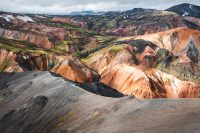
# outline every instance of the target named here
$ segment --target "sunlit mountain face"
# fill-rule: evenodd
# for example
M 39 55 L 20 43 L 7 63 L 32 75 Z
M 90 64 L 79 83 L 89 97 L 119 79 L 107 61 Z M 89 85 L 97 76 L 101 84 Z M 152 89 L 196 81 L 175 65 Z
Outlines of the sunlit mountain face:
M 200 2 L 197 0 L 190 1 L 178 0 L 174 1 L 166 0 L 152 0 L 146 1 L 124 0 L 98 1 L 94 0 L 78 1 L 63 0 L 57 1 L 48 0 L 40 1 L 36 1 L 32 0 L 28 1 L 16 0 L 6 1 L 2 0 L 0 7 L 0 133 L 89 133 L 127 133 L 131 132 L 148 133 L 191 133 L 200 131 L 199 117 L 200 107 L 200 14 Z

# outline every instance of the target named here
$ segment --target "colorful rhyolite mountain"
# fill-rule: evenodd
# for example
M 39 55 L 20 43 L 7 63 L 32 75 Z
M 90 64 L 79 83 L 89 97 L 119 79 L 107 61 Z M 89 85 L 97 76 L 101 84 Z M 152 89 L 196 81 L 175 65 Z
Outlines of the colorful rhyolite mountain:
M 185 28 L 179 28 L 168 31 L 141 36 L 125 38 L 120 38 L 117 43 L 124 43 L 119 45 L 115 45 L 97 52 L 92 55 L 84 62 L 94 70 L 100 73 L 101 77 L 100 81 L 105 84 L 109 86 L 118 90 L 118 91 L 128 95 L 133 95 L 139 98 L 185 98 L 198 97 L 200 92 L 200 78 L 199 80 L 200 72 L 200 68 L 199 64 L 200 58 L 200 45 L 199 41 L 200 37 L 200 32 L 198 31 Z
M 170 12 L 175 6 L 166 11 L 162 11 L 149 9 L 141 9 L 139 8 L 122 12 L 108 12 L 101 15 L 83 16 L 61 16 L 33 15 L 9 13 L 0 12 L 0 71 L 5 72 L 21 72 L 37 70 L 50 71 L 72 81 L 83 84 L 90 84 L 99 83 L 104 85 L 108 88 L 124 94 L 134 96 L 138 98 L 199 98 L 200 87 L 200 20 L 193 15 L 183 15 L 178 12 L 175 12 L 180 9 L 176 7 L 176 11 Z M 190 8 L 198 10 L 194 5 L 187 7 L 188 5 L 184 9 Z

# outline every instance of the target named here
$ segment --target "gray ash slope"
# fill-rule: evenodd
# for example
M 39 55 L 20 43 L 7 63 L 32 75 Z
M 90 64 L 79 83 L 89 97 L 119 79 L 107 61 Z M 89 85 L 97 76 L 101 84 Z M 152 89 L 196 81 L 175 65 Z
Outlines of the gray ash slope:
M 105 97 L 91 93 L 79 87 L 74 83 L 67 81 L 48 72 L 27 72 L 25 73 L 11 73 L 13 74 L 3 73 L 0 74 L 0 132 L 5 133 L 56 133 L 65 132 L 69 133 L 73 132 L 80 133 L 100 133 L 104 132 L 115 133 L 121 133 L 136 132 L 143 133 L 174 132 L 188 133 L 189 132 L 200 132 L 200 99 L 195 99 L 191 100 L 187 99 L 173 100 L 162 99 L 158 100 L 140 100 L 126 96 L 117 98 Z

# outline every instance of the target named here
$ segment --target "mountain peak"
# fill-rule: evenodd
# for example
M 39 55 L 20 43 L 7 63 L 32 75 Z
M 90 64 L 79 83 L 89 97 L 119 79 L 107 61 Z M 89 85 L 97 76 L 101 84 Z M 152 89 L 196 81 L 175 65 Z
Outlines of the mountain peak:
M 175 12 L 176 13 L 182 16 L 188 16 L 200 18 L 200 6 L 199 6 L 192 4 L 187 3 L 183 3 L 183 4 L 176 5 L 172 7 L 167 9 L 167 11 Z

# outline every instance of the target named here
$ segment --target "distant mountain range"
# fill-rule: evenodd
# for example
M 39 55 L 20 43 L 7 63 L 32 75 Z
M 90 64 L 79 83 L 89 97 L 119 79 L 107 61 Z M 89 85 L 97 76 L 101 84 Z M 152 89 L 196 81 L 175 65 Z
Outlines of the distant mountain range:
M 166 11 L 168 11 L 176 13 L 180 15 L 181 16 L 188 16 L 200 18 L 200 6 L 192 4 L 187 3 L 183 3 L 183 4 L 176 5 L 165 10 Z M 138 13 L 143 12 L 156 11 L 156 9 L 152 9 L 138 8 L 133 8 L 132 10 L 122 11 L 110 11 L 106 12 L 102 11 L 101 12 L 97 12 L 90 10 L 92 11 L 75 11 L 68 14 L 68 15 L 73 16 L 88 16 L 103 15 L 111 13 L 129 13 L 127 14 Z
M 146 12 L 153 11 L 157 11 L 155 9 L 151 9 L 141 8 L 132 8 L 134 9 L 123 11 L 109 11 L 105 12 L 103 11 L 99 12 L 91 11 L 75 11 L 68 14 L 70 16 L 89 16 L 102 15 L 109 14 L 112 13 L 110 14 L 117 13 L 128 13 L 126 14 L 135 13 Z
M 80 16 L 93 15 L 101 15 L 105 14 L 105 12 L 101 12 L 89 11 L 77 11 L 69 13 L 69 15 L 74 16 Z

